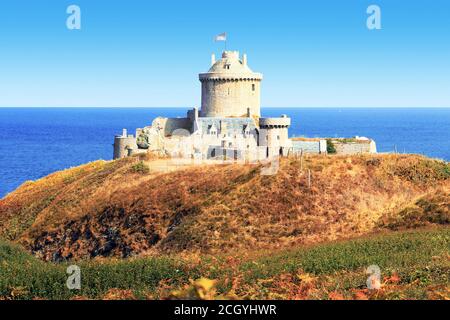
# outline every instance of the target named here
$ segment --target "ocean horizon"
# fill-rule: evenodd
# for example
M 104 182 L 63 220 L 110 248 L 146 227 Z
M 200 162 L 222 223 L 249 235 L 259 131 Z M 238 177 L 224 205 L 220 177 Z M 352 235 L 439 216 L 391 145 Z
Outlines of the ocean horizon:
M 0 198 L 14 190 L 24 182 L 41 178 L 53 172 L 101 159 L 106 160 L 112 159 L 114 134 L 120 134 L 124 127 L 132 134 L 138 128 L 150 125 L 153 119 L 159 116 L 166 117 L 185 117 L 188 108 L 150 108 L 138 107 L 134 108 L 80 107 L 26 107 L 14 108 L 2 107 L 0 111 Z M 289 130 L 290 137 L 345 137 L 364 136 L 374 139 L 377 144 L 378 152 L 394 152 L 419 154 L 450 161 L 450 108 L 333 108 L 262 108 L 262 115 L 268 117 L 286 114 L 292 118 L 292 124 Z

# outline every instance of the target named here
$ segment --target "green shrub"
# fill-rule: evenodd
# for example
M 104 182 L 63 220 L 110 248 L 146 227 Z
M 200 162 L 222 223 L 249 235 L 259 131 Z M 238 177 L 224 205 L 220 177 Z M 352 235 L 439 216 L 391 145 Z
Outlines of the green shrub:
M 143 161 L 139 161 L 131 166 L 131 171 L 135 173 L 137 173 L 144 174 L 149 173 L 150 169 L 148 165 L 146 165 Z
M 336 243 L 321 244 L 313 247 L 290 250 L 257 260 L 256 262 L 244 263 L 241 268 L 247 275 L 246 281 L 251 282 L 261 279 L 269 278 L 281 273 L 294 272 L 300 269 L 306 272 L 317 275 L 322 274 L 329 274 L 340 271 L 349 271 L 367 267 L 373 264 L 378 265 L 382 268 L 393 268 L 420 265 L 431 261 L 433 256 L 448 252 L 450 241 L 450 227 L 434 230 L 421 230 L 379 235 Z
M 327 153 L 330 154 L 334 154 L 336 153 L 336 149 L 332 140 L 330 139 L 325 140 L 327 141 Z

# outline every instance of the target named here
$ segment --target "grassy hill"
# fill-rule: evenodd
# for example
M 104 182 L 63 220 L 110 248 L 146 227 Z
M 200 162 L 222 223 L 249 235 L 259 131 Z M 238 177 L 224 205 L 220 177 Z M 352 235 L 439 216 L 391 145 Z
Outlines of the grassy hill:
M 0 201 L 0 298 L 185 298 L 269 298 L 292 299 L 324 298 L 329 299 L 352 298 L 427 298 L 442 299 L 448 297 L 450 196 L 450 167 L 448 163 L 414 155 L 360 155 L 356 156 L 315 156 L 282 159 L 275 175 L 261 175 L 262 164 L 188 165 L 176 166 L 169 160 L 141 156 L 112 161 L 98 161 L 52 174 L 39 180 L 27 182 Z M 65 287 L 66 267 L 75 262 L 82 268 L 83 286 L 81 290 L 70 291 Z M 366 268 L 372 264 L 379 265 L 382 273 L 382 290 L 366 290 Z
M 448 223 L 450 169 L 447 163 L 411 155 L 381 155 L 374 156 L 333 157 L 313 156 L 302 159 L 282 159 L 276 175 L 260 175 L 261 165 L 246 164 L 191 166 L 165 173 L 156 168 L 157 160 L 131 158 L 108 162 L 100 161 L 56 173 L 34 182 L 28 182 L 0 201 L 0 237 L 19 243 L 40 258 L 49 261 L 59 261 L 100 257 L 125 257 L 166 253 L 218 253 L 259 249 L 275 249 L 352 237 L 370 233 L 382 228 L 398 229 L 404 227 Z M 431 214 L 427 213 L 430 209 L 419 209 L 431 202 Z M 311 170 L 311 185 L 308 185 L 307 170 Z

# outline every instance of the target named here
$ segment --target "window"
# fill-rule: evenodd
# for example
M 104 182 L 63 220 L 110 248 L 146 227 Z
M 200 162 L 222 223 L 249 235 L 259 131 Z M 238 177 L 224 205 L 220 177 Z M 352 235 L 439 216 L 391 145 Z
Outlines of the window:
M 208 134 L 212 135 L 216 135 L 217 133 L 217 129 L 215 125 L 213 124 L 211 125 L 209 125 L 208 128 Z
M 250 134 L 250 130 L 248 126 L 249 125 L 244 125 L 243 127 L 243 131 L 244 135 L 248 135 Z
M 224 68 L 229 70 L 230 68 L 230 64 L 226 64 L 225 63 Z
M 278 134 L 277 139 L 278 140 L 280 140 L 280 136 Z
M 252 91 L 255 91 L 255 84 L 252 84 Z

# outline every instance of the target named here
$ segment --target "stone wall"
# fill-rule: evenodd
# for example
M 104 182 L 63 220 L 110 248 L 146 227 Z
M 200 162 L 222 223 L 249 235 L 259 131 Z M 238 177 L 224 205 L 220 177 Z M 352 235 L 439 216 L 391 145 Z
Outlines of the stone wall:
M 202 80 L 202 94 L 201 117 L 242 117 L 247 115 L 247 110 L 249 107 L 251 116 L 260 116 L 260 80 L 240 79 L 221 79 L 217 80 Z
M 333 143 L 335 147 L 337 155 L 338 154 L 351 154 L 372 153 L 376 153 L 376 146 L 374 141 L 373 140 L 363 141 L 345 141 L 333 140 Z
M 322 139 L 317 139 L 319 140 L 292 140 L 292 149 L 294 153 L 313 153 L 317 154 L 322 153 L 326 153 L 326 140 Z

